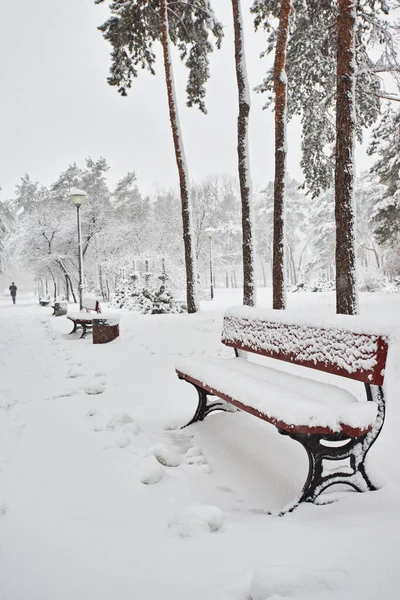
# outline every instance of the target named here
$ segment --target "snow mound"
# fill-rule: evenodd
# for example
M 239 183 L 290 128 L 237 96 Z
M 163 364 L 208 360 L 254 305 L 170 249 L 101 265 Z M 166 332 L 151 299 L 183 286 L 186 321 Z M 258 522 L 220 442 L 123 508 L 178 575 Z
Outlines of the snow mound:
M 140 479 L 141 483 L 148 485 L 156 484 L 163 478 L 164 474 L 164 470 L 154 456 L 150 456 L 145 458 L 141 466 Z
M 104 392 L 104 388 L 103 385 L 95 383 L 88 385 L 85 389 L 86 394 L 91 395 L 96 395 L 101 394 Z
M 310 569 L 290 566 L 273 566 L 255 569 L 250 584 L 250 600 L 265 600 L 275 598 L 301 598 L 312 598 L 310 597 L 320 598 L 322 592 L 330 592 L 338 589 L 343 586 L 344 573 L 337 571 L 327 571 Z
M 191 447 L 190 447 L 186 453 L 186 456 L 190 458 L 191 457 L 196 457 L 202 455 L 202 452 L 200 448 L 195 446 Z
M 184 450 L 185 454 L 181 461 L 189 465 L 203 465 L 207 462 L 200 448 L 193 446 L 186 450 Z
M 123 432 L 129 434 L 137 435 L 142 431 L 139 425 L 135 422 L 130 422 L 132 423 L 129 423 L 123 427 Z
M 78 369 L 70 369 L 67 374 L 67 378 L 71 378 L 72 379 L 81 377 L 83 374 L 82 370 Z
M 220 531 L 223 521 L 223 511 L 219 508 L 215 506 L 209 506 L 205 505 L 203 506 L 183 507 L 180 512 L 171 519 L 169 523 L 169 527 L 177 531 L 178 535 L 183 538 L 187 538 L 204 533 Z
M 126 413 L 121 413 L 123 414 L 117 414 L 112 416 L 112 417 L 106 426 L 107 429 L 113 429 L 111 430 L 117 429 L 121 427 L 133 424 L 135 425 L 133 420 L 131 416 L 130 415 Z
M 129 437 L 127 436 L 119 436 L 115 441 L 115 445 L 120 448 L 125 448 L 130 445 L 131 441 Z
M 153 455 L 157 460 L 160 463 L 164 466 L 172 467 L 176 467 L 182 464 L 184 458 L 176 452 L 174 448 L 162 443 L 158 443 L 153 446 L 149 449 L 149 454 Z

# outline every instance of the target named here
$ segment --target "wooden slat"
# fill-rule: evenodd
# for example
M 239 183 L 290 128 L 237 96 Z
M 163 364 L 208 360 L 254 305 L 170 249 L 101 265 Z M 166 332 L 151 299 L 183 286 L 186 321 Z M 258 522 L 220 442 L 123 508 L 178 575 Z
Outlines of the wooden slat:
M 300 326 L 295 324 L 276 323 L 262 320 L 239 318 L 228 316 L 224 318 L 222 343 L 230 347 L 336 375 L 371 384 L 382 385 L 384 380 L 384 374 L 388 348 L 388 344 L 385 337 L 352 332 L 347 330 Z M 356 352 L 363 351 L 363 363 L 373 362 L 372 367 L 352 369 L 351 359 L 341 349 L 342 344 Z M 284 343 L 280 344 L 283 332 L 291 351 L 285 350 Z M 340 338 L 346 336 L 345 342 Z
M 211 387 L 204 383 L 180 371 L 176 370 L 178 377 L 192 383 L 205 390 L 212 395 L 217 396 L 240 409 L 272 424 L 279 429 L 289 433 L 312 434 L 324 434 L 328 435 L 342 432 L 351 437 L 357 438 L 363 435 L 367 432 L 371 430 L 371 426 L 365 429 L 355 428 L 347 424 L 341 424 L 341 431 L 337 432 L 326 426 L 318 426 L 298 425 L 290 424 L 268 415 L 257 410 L 250 406 L 244 404 L 221 391 Z

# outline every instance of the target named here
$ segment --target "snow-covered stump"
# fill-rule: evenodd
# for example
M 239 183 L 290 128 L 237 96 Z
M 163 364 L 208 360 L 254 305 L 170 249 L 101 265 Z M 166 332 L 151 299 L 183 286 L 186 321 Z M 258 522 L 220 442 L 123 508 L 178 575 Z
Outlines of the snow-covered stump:
M 102 344 L 110 342 L 117 338 L 119 335 L 119 325 L 120 319 L 119 315 L 113 316 L 93 318 L 93 344 Z
M 53 315 L 57 317 L 59 316 L 63 316 L 67 314 L 67 302 L 55 302 L 53 308 Z

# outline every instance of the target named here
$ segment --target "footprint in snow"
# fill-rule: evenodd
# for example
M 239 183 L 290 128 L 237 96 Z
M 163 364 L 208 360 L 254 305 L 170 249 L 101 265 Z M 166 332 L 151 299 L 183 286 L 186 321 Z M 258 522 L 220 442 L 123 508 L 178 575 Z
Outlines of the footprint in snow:
M 147 456 L 143 461 L 140 468 L 140 480 L 142 484 L 149 485 L 153 485 L 159 483 L 164 476 L 165 472 L 161 465 L 159 463 L 154 456 Z
M 184 453 L 180 452 L 181 448 L 177 446 L 168 445 L 163 443 L 157 443 L 149 449 L 148 454 L 154 456 L 161 465 L 168 467 L 177 467 L 181 465 L 199 465 L 203 467 L 207 465 L 207 462 L 200 449 L 196 447 L 191 447 Z
M 103 393 L 105 389 L 103 385 L 100 383 L 93 383 L 85 387 L 85 393 L 89 395 L 98 395 Z
M 190 506 L 181 508 L 178 512 L 169 522 L 168 527 L 172 529 L 182 538 L 187 538 L 206 533 L 213 533 L 219 531 L 222 526 L 224 518 L 223 512 L 219 507 L 213 506 L 201 505 L 199 506 Z
M 94 432 L 107 431 L 114 433 L 121 433 L 120 440 L 115 442 L 117 446 L 124 447 L 129 444 L 125 443 L 121 440 L 129 440 L 129 443 L 131 442 L 131 435 L 135 436 L 142 432 L 142 430 L 138 423 L 136 423 L 130 415 L 126 413 L 113 415 L 106 425 L 96 425 L 93 429 Z M 101 415 L 95 409 L 91 409 L 87 415 L 88 416 L 94 416 Z
M 177 467 L 182 464 L 183 460 L 182 456 L 176 452 L 176 448 L 167 445 L 162 443 L 158 443 L 151 447 L 148 452 L 149 455 L 153 455 L 160 464 L 164 466 L 171 467 Z
M 228 486 L 226 486 L 220 485 L 216 487 L 221 491 L 228 493 L 233 493 L 234 491 L 233 489 Z
M 112 430 L 121 430 L 125 433 L 130 433 L 136 435 L 141 432 L 141 428 L 133 419 L 128 413 L 114 414 L 107 424 L 105 429 Z
M 89 409 L 85 416 L 88 417 L 92 417 L 100 415 L 99 411 L 95 408 L 90 408 L 92 409 Z
M 73 368 L 69 370 L 66 377 L 72 379 L 78 378 L 83 376 L 84 375 L 83 371 L 77 368 Z
M 48 400 L 59 399 L 73 396 L 76 392 L 72 390 L 67 390 L 65 391 L 55 395 L 50 398 L 48 398 Z

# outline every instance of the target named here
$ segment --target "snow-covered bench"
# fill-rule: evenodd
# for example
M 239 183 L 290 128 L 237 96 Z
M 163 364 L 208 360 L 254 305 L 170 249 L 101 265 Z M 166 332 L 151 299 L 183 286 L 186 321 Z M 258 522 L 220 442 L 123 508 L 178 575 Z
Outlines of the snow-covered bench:
M 359 492 L 376 489 L 365 471 L 365 456 L 380 433 L 384 421 L 385 409 L 383 385 L 388 343 L 387 337 L 365 325 L 357 316 L 339 316 L 319 324 L 314 320 L 295 317 L 285 311 L 270 311 L 244 307 L 230 308 L 224 316 L 222 342 L 235 350 L 236 358 L 196 359 L 181 359 L 176 368 L 179 378 L 193 384 L 198 392 L 199 401 L 194 417 L 188 424 L 203 420 L 209 413 L 218 410 L 235 410 L 232 406 L 252 414 L 274 425 L 280 433 L 289 436 L 303 445 L 309 457 L 309 473 L 299 499 L 293 506 L 301 502 L 314 502 L 321 492 L 333 484 L 347 484 Z M 250 361 L 248 352 L 336 375 L 339 386 L 342 376 L 364 383 L 367 401 L 360 400 L 341 387 L 308 379 L 306 370 L 302 376 L 281 371 Z M 219 400 L 209 401 L 208 396 L 218 396 Z M 326 461 L 345 461 L 345 465 L 333 462 Z
M 97 314 L 101 313 L 100 301 L 98 299 L 91 297 L 84 297 L 82 311 L 74 312 L 67 312 L 67 318 L 73 322 L 73 329 L 70 333 L 72 334 L 76 332 L 78 327 L 81 327 L 83 331 L 80 339 L 84 338 L 88 332 L 92 330 L 93 324 L 93 319 Z
M 68 304 L 64 297 L 60 297 L 55 299 L 54 300 L 52 306 L 51 306 L 53 310 L 53 316 L 63 316 L 67 314 L 67 308 Z

